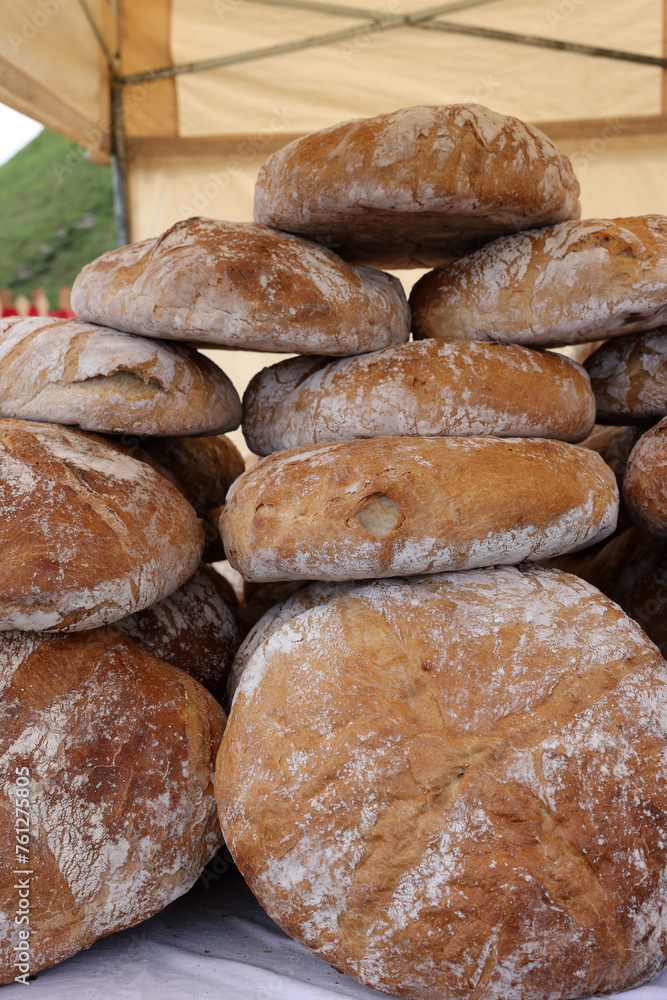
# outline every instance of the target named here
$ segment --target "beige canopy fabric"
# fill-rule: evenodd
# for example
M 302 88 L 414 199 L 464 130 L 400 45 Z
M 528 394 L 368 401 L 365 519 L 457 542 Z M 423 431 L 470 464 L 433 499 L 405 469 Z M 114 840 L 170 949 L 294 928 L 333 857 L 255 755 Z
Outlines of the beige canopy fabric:
M 125 191 L 131 238 L 142 239 L 159 233 L 177 220 L 195 214 L 237 220 L 251 220 L 254 180 L 265 157 L 295 136 L 345 120 L 422 103 L 476 101 L 536 123 L 571 157 L 581 183 L 584 216 L 619 216 L 667 210 L 667 0 L 452 0 L 438 4 L 424 0 L 14 0 L 0 9 L 0 100 L 81 143 L 101 163 L 113 153 L 121 198 Z M 212 352 L 241 390 L 252 373 L 271 361 L 273 356 Z M 421 272 L 401 273 L 407 289 Z

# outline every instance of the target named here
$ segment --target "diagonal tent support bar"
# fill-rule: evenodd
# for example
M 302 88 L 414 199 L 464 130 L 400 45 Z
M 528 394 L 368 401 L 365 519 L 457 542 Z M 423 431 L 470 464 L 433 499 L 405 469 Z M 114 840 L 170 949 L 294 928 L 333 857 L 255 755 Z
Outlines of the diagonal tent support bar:
M 359 18 L 377 23 L 381 23 L 389 17 L 385 11 L 332 4 L 318 0 L 248 0 L 248 2 L 270 7 L 295 9 L 321 13 L 350 18 Z M 450 14 L 476 7 L 502 2 L 502 0 L 459 0 L 459 2 L 452 2 L 418 12 L 412 16 L 428 18 L 444 14 Z M 405 15 L 406 19 L 410 19 L 410 15 Z
M 339 16 L 364 18 L 365 23 L 356 27 L 217 58 L 166 67 L 121 77 L 120 82 L 125 85 L 133 85 L 150 80 L 165 79 L 196 72 L 202 72 L 316 47 L 339 43 L 369 32 L 383 32 L 405 27 L 479 37 L 493 40 L 570 52 L 582 55 L 624 61 L 667 69 L 667 58 L 553 39 L 532 35 L 437 20 L 442 15 L 493 3 L 502 0 L 466 0 L 423 9 L 407 15 L 386 15 L 382 11 L 327 3 L 322 0 L 248 0 L 253 3 L 269 6 L 307 10 Z
M 89 9 L 85 0 L 78 0 L 79 5 L 105 57 L 109 69 L 112 76 L 115 74 L 114 62 L 102 34 Z
M 307 38 L 223 57 L 155 69 L 122 77 L 121 84 L 132 85 L 151 80 L 165 79 L 195 72 L 201 72 L 307 49 L 334 44 L 371 32 L 382 32 L 408 26 L 415 26 L 420 22 L 440 15 L 487 4 L 499 0 L 460 0 L 456 3 L 449 3 L 420 10 L 408 15 L 385 15 L 380 11 L 365 10 L 358 15 L 367 18 L 367 23 L 356 27 Z M 315 6 L 310 6 L 308 0 L 282 0 L 274 6 L 290 6 L 297 2 L 302 9 L 311 9 L 323 12 L 324 5 L 315 0 Z M 348 12 L 347 16 L 356 16 Z
M 417 28 L 471 36 L 529 46 L 546 48 L 594 57 L 624 61 L 667 69 L 667 58 L 588 45 L 531 35 L 442 21 L 430 20 L 412 24 Z
M 132 85 L 151 80 L 167 79 L 177 76 L 198 72 L 202 72 L 246 62 L 259 60 L 306 49 L 335 44 L 369 32 L 385 31 L 401 26 L 402 20 L 391 17 L 380 23 L 372 23 L 354 28 L 311 37 L 301 40 L 249 51 L 228 56 L 173 66 L 169 66 L 146 72 L 127 75 L 121 78 L 123 85 Z

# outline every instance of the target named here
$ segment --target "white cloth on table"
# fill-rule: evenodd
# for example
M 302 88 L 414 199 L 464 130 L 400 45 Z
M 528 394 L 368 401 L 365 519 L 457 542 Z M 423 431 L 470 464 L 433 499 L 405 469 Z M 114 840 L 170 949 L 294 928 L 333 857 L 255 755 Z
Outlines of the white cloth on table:
M 345 998 L 376 1000 L 386 996 L 338 973 L 287 936 L 260 907 L 236 870 L 218 862 L 208 869 L 192 890 L 153 917 L 131 929 L 100 939 L 90 948 L 38 975 L 25 986 L 17 982 L 2 989 L 2 1000 L 22 995 L 30 1000 L 76 1000 L 99 997 L 114 1000 L 278 1000 L 339 1000 Z M 627 1000 L 667 1000 L 667 970 L 656 981 L 628 992 L 612 995 Z

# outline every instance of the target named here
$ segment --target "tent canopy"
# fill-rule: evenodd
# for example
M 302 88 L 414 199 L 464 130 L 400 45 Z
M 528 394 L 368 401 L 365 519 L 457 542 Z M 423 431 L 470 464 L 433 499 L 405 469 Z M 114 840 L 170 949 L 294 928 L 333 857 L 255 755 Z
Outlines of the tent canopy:
M 663 147 L 667 136 L 667 0 L 457 0 L 434 5 L 425 0 L 346 0 L 83 0 L 17 0 L 0 11 L 0 100 L 83 144 L 100 162 L 114 152 L 127 188 L 129 227 L 133 239 L 154 233 L 188 210 L 248 217 L 248 181 L 267 154 L 295 136 L 345 120 L 419 103 L 479 102 L 537 123 L 572 155 L 580 173 L 599 173 L 603 156 L 623 160 L 628 142 L 648 137 L 653 150 Z
M 414 104 L 476 101 L 536 123 L 571 157 L 582 186 L 582 206 L 586 216 L 619 216 L 667 210 L 667 0 L 453 0 L 436 5 L 423 0 L 65 0 L 15 0 L 0 9 L 0 100 L 82 144 L 95 161 L 113 161 L 119 211 L 126 219 L 125 238 L 140 239 L 157 234 L 179 219 L 195 214 L 238 220 L 252 218 L 252 193 L 257 170 L 267 155 L 294 137 L 350 118 L 368 116 Z M 266 356 L 224 365 L 241 387 Z M 420 272 L 402 274 L 408 288 Z

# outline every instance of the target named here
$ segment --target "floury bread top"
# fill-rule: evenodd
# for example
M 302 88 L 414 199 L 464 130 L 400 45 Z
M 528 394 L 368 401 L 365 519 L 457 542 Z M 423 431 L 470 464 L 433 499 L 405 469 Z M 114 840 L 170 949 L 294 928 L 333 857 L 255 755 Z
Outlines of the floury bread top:
M 612 533 L 618 515 L 618 492 L 613 472 L 596 453 L 570 444 L 540 439 L 384 437 L 300 447 L 265 457 L 235 481 L 230 490 L 220 523 L 228 560 L 247 580 L 344 580 L 426 573 L 535 560 L 593 544 Z
M 252 451 L 259 455 L 312 443 L 384 436 L 466 436 L 486 434 L 504 437 L 546 437 L 578 442 L 591 432 L 595 417 L 595 402 L 585 370 L 569 359 L 556 354 L 508 345 L 452 342 L 432 339 L 345 359 L 306 357 L 288 359 L 261 371 L 252 379 L 244 396 L 243 433 Z
M 0 634 L 0 709 L 3 721 L 0 733 L 0 839 L 5 853 L 0 871 L 0 984 L 15 979 L 17 928 L 14 923 L 17 897 L 16 821 L 17 774 L 29 774 L 30 823 L 29 872 L 30 962 L 33 974 L 90 946 L 97 938 L 133 925 L 157 912 L 193 885 L 203 867 L 221 845 L 212 784 L 215 757 L 227 718 L 218 704 L 194 679 L 146 652 L 112 626 L 74 635 L 45 636 L 41 634 L 13 632 Z
M 207 357 L 182 344 L 166 344 L 73 319 L 32 317 L 0 319 L 0 416 L 78 425 L 83 429 L 106 433 L 124 433 L 162 436 L 218 433 L 235 429 L 240 422 L 242 410 L 238 393 L 227 376 Z
M 365 581 L 355 589 L 332 589 L 266 629 L 243 673 L 216 766 L 216 791 L 224 837 L 246 881 L 273 918 L 288 932 L 335 968 L 387 993 L 413 1000 L 515 1000 L 549 1000 L 625 990 L 657 974 L 665 965 L 667 885 L 666 775 L 663 760 L 667 738 L 667 665 L 640 628 L 606 597 L 573 575 L 536 568 L 500 568 L 401 580 Z
M 333 252 L 308 241 L 260 225 L 194 218 L 179 222 L 159 237 L 109 251 L 83 269 L 72 288 L 72 306 L 80 319 L 152 337 L 185 341 L 201 345 L 289 353 L 345 355 L 370 351 L 406 341 L 409 336 L 410 314 L 400 281 L 383 272 L 347 264 Z
M 371 118 L 346 122 L 296 140 L 267 158 L 256 184 L 254 214 L 257 221 L 319 241 L 350 261 L 386 268 L 433 267 L 501 235 L 580 217 L 579 186 L 569 161 L 543 133 L 520 120 L 472 103 L 447 106 L 416 106 Z
M 551 227 L 503 237 L 421 278 L 412 289 L 410 300 L 415 338 L 438 337 L 445 339 L 495 341 L 538 347 L 587 342 L 657 327 L 667 321 L 667 217 L 658 214 L 626 218 L 567 221 Z
M 203 533 L 195 512 L 177 488 L 148 462 L 133 458 L 125 449 L 96 435 L 53 424 L 0 419 L 0 552 L 0 631 L 15 629 L 43 631 L 80 631 L 109 623 L 155 603 L 180 586 L 197 568 L 203 547 Z

